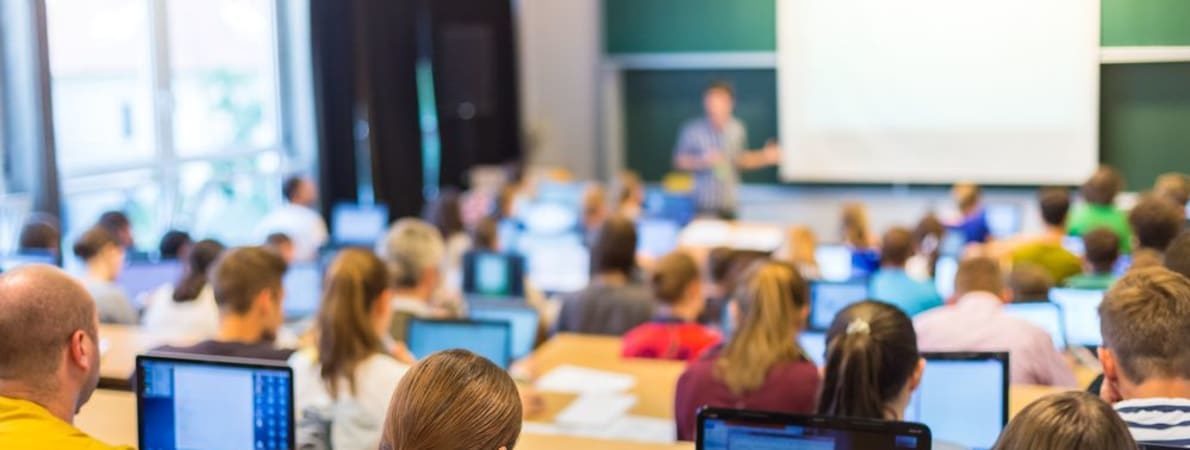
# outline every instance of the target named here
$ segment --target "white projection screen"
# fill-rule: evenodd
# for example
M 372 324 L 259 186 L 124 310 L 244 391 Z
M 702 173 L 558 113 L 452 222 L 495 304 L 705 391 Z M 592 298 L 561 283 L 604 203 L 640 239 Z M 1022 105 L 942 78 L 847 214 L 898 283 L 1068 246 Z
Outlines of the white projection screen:
M 961 180 L 992 184 L 1079 183 L 1094 170 L 1098 159 L 1099 1 L 1078 0 L 777 0 L 779 122 L 782 151 L 781 176 L 787 181 L 884 183 L 948 183 Z

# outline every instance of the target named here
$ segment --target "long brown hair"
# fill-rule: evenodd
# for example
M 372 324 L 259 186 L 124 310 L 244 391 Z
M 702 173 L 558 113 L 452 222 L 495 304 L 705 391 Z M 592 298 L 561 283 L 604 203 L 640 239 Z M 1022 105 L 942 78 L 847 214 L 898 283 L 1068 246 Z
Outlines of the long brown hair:
M 770 369 L 780 363 L 802 360 L 802 352 L 796 341 L 797 336 L 804 323 L 804 311 L 808 304 L 809 293 L 807 284 L 792 265 L 783 262 L 765 261 L 756 263 L 747 276 L 737 295 L 735 300 L 741 320 L 737 330 L 714 364 L 714 376 L 726 384 L 733 394 L 742 395 L 762 387 Z
M 328 269 L 324 282 L 324 292 L 317 320 L 318 328 L 317 346 L 322 378 L 332 396 L 337 394 L 338 380 L 342 377 L 347 378 L 351 394 L 356 392 L 355 368 L 373 354 L 384 351 L 381 338 L 372 322 L 371 313 L 377 301 L 388 301 L 381 296 L 390 283 L 387 268 L 381 260 L 369 251 L 358 249 L 345 249 L 337 256 Z
M 818 414 L 834 416 L 867 418 L 883 420 L 892 415 L 886 405 L 900 394 L 912 376 L 920 360 L 916 336 L 911 319 L 897 307 L 881 302 L 865 301 L 848 306 L 834 318 L 827 335 L 827 351 L 823 385 L 818 404 Z
M 841 225 L 844 242 L 856 248 L 869 248 L 872 244 L 870 224 L 866 207 L 864 204 L 857 202 L 844 203 L 841 213 Z
M 1110 406 L 1099 398 L 1088 393 L 1075 391 L 1047 396 L 1031 404 L 1019 413 L 1007 426 L 992 450 L 1027 450 L 1036 449 L 1059 450 L 1113 450 L 1137 448 L 1127 425 Z
M 172 297 L 174 301 L 179 303 L 191 301 L 197 298 L 203 289 L 208 283 L 208 271 L 226 247 L 217 241 L 207 239 L 194 244 L 187 257 L 185 271 L 176 286 Z
M 491 362 L 465 350 L 450 350 L 433 354 L 420 362 L 403 377 L 391 400 L 384 426 L 380 450 L 493 450 L 503 447 L 512 450 L 517 442 L 522 425 L 522 407 L 517 387 L 507 373 Z

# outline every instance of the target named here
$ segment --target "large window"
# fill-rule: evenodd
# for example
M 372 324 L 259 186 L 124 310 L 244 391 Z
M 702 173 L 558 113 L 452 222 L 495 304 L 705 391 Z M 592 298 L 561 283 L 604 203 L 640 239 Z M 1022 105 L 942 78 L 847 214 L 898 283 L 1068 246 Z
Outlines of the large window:
M 178 227 L 200 237 L 213 237 L 235 245 L 253 238 L 245 233 L 278 200 L 281 173 L 294 168 L 282 138 L 279 21 L 278 0 L 46 0 L 56 147 L 63 192 L 68 236 L 81 232 L 104 210 L 119 209 L 130 214 L 138 247 L 151 250 L 163 231 Z

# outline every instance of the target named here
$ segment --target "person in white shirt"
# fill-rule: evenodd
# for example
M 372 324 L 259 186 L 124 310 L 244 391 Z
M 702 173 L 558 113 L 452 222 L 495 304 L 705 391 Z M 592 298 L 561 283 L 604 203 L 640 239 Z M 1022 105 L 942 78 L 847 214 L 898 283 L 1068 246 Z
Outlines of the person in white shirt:
M 176 284 L 165 284 L 151 293 L 147 302 L 143 323 L 146 331 L 168 338 L 191 339 L 210 339 L 215 337 L 219 330 L 219 309 L 206 273 L 226 247 L 214 240 L 202 240 L 191 247 L 187 254 L 183 275 Z
M 444 279 L 441 264 L 445 256 L 445 245 L 442 235 L 433 225 L 418 219 L 406 218 L 396 222 L 377 245 L 376 252 L 385 262 L 393 279 L 395 288 L 391 300 L 393 315 L 389 333 L 395 340 L 404 341 L 409 322 L 415 318 L 448 318 L 458 315 L 456 311 L 434 305 L 432 301 L 434 293 L 438 291 Z
M 124 267 L 126 251 L 114 234 L 101 227 L 94 227 L 87 231 L 76 240 L 72 250 L 85 264 L 85 271 L 81 281 L 95 301 L 101 323 L 133 325 L 137 323 L 138 315 L 124 290 L 115 283 Z
M 359 249 L 345 249 L 337 256 L 328 269 L 322 303 L 317 319 L 315 347 L 301 350 L 290 358 L 289 364 L 294 370 L 294 394 L 297 417 L 297 444 L 299 448 L 332 448 L 340 450 L 373 449 L 378 448 L 388 402 L 401 379 L 410 368 L 393 357 L 402 348 L 386 338 L 391 317 L 390 290 L 390 274 L 382 261 L 370 252 Z
M 293 176 L 285 180 L 282 188 L 286 203 L 268 214 L 257 226 L 254 233 L 260 242 L 264 242 L 267 236 L 274 233 L 283 233 L 293 240 L 294 247 L 294 262 L 311 262 L 317 259 L 319 249 L 328 243 L 329 237 L 327 226 L 322 216 L 314 209 L 318 201 L 317 190 L 312 180 L 301 176 Z

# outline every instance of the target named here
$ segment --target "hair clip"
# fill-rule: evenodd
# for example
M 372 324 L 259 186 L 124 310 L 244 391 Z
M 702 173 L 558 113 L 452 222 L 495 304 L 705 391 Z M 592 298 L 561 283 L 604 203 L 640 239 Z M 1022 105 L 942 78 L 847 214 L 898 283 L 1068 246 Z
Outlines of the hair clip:
M 862 334 L 866 335 L 870 334 L 870 326 L 868 322 L 862 319 L 857 318 L 848 324 L 846 330 L 846 334 L 849 335 L 858 334 Z

